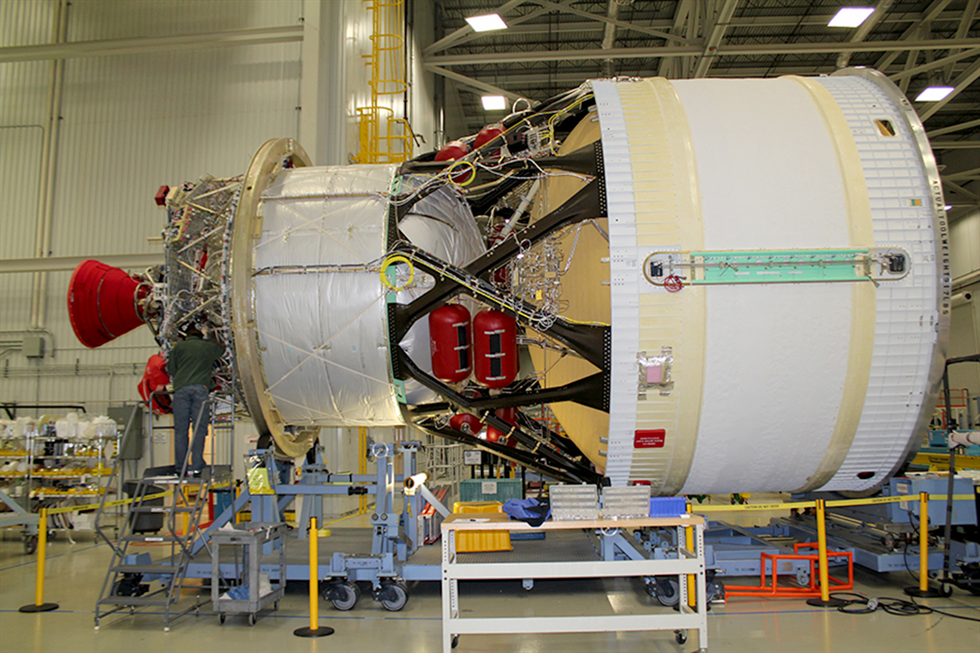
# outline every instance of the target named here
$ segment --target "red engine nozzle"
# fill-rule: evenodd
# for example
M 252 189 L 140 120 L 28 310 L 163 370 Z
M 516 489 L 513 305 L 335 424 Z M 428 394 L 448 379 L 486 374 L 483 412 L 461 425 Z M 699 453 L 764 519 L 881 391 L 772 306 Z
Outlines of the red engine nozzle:
M 145 319 L 140 310 L 139 303 L 149 291 L 138 279 L 121 270 L 94 260 L 86 260 L 77 266 L 70 280 L 67 299 L 70 322 L 79 341 L 89 348 L 96 348 L 134 329 L 144 323 Z

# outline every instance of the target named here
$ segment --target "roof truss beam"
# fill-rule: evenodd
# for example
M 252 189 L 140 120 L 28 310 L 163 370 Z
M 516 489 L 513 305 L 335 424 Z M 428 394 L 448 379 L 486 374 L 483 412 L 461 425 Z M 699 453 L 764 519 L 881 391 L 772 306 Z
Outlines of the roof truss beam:
M 695 78 L 701 78 L 705 77 L 714 60 L 714 55 L 720 45 L 729 26 L 734 13 L 738 6 L 740 0 L 723 0 L 721 7 L 714 12 L 710 31 L 702 53 L 696 66 L 693 76 Z
M 874 12 L 856 29 L 849 39 L 850 42 L 854 43 L 864 41 L 868 35 L 881 21 L 895 0 L 880 0 L 874 8 Z M 853 53 L 848 51 L 843 51 L 838 56 L 836 65 L 838 69 L 846 68 Z
M 485 82 L 458 73 L 438 66 L 426 65 L 424 67 L 426 71 L 434 73 L 455 81 L 468 87 L 475 92 L 504 96 L 514 100 L 520 99 L 522 96 L 518 94 Z
M 939 111 L 960 93 L 973 83 L 980 75 L 980 58 L 965 71 L 961 75 L 951 82 L 954 89 L 947 97 L 940 101 L 933 103 L 926 109 L 919 112 L 920 119 L 924 122 L 929 118 Z
M 561 3 L 556 3 L 549 0 L 528 0 L 554 11 L 571 14 L 617 27 L 638 32 L 669 41 L 680 43 L 688 43 L 687 38 L 632 23 L 577 9 L 567 2 Z
M 565 50 L 549 50 L 461 55 L 444 55 L 425 58 L 425 63 L 439 66 L 492 64 L 522 62 L 588 60 L 606 58 L 629 59 L 679 57 L 702 54 L 702 48 L 689 46 L 665 46 L 663 47 Z M 853 43 L 843 46 L 839 43 L 782 43 L 735 45 L 722 45 L 717 48 L 716 56 L 743 56 L 835 53 L 840 51 L 859 52 L 903 52 L 911 49 L 928 50 L 948 50 L 952 48 L 980 48 L 980 38 L 961 39 L 937 39 L 910 41 L 884 41 Z
M 954 64 L 960 60 L 980 55 L 980 48 L 975 48 L 964 50 L 956 54 L 936 60 L 932 62 L 909 68 L 899 73 L 888 75 L 892 81 L 897 83 L 901 80 L 906 79 L 921 73 L 948 65 Z
M 929 23 L 935 19 L 944 10 L 951 0 L 934 0 L 934 2 L 924 11 L 919 20 L 915 22 L 905 30 L 899 41 L 911 41 L 915 39 L 918 31 L 922 26 L 922 23 Z M 874 66 L 877 70 L 884 70 L 895 61 L 901 52 L 901 50 L 889 52 L 881 57 Z M 907 49 L 915 49 L 911 47 Z
M 974 127 L 980 126 L 980 119 L 977 119 L 945 127 L 927 132 L 927 137 L 932 138 L 942 135 L 973 128 Z

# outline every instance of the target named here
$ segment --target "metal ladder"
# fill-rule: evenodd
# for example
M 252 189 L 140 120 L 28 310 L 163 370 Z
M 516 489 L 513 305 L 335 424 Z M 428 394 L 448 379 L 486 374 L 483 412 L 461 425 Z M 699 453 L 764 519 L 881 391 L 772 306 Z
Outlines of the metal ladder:
M 215 447 L 219 432 L 234 432 L 234 395 L 214 392 L 210 398 L 211 413 L 212 463 L 202 471 L 200 479 L 185 477 L 187 459 L 177 468 L 170 466 L 155 469 L 164 473 L 150 474 L 132 482 L 136 484 L 131 507 L 121 536 L 115 543 L 97 526 L 98 534 L 114 550 L 96 605 L 94 621 L 96 630 L 102 618 L 129 607 L 131 615 L 142 606 L 158 606 L 164 609 L 164 632 L 168 631 L 172 621 L 192 611 L 198 614 L 201 606 L 210 601 L 208 593 L 199 594 L 191 603 L 180 610 L 174 609 L 180 598 L 189 565 L 196 549 L 194 545 L 212 486 L 219 475 L 225 480 L 230 477 L 230 467 L 214 465 Z M 167 545 L 162 555 L 155 556 L 145 551 L 130 553 L 130 545 L 135 543 Z M 164 517 L 162 528 L 147 527 L 140 518 L 145 515 L 160 515 Z M 167 506 L 164 497 L 154 497 L 162 487 L 172 491 L 173 501 Z M 178 516 L 187 516 L 185 532 L 178 532 Z M 193 502 L 189 501 L 185 489 L 190 486 L 198 489 Z M 109 485 L 118 473 L 120 463 L 117 457 Z M 106 499 L 104 493 L 96 521 L 98 526 Z M 161 588 L 151 591 L 150 584 L 156 581 L 162 582 Z M 216 414 L 218 405 L 225 407 L 221 415 Z M 152 424 L 149 437 L 153 440 Z M 159 498 L 159 503 L 150 503 Z
M 174 609 L 179 600 L 192 554 L 192 547 L 211 485 L 211 468 L 206 468 L 201 479 L 185 479 L 173 474 L 150 476 L 137 480 L 134 499 L 121 537 L 114 543 L 103 536 L 114 551 L 100 593 L 95 612 L 95 629 L 99 627 L 100 619 L 126 608 L 132 613 L 142 606 L 158 606 L 164 608 L 164 632 L 169 631 L 171 621 L 193 610 L 198 613 L 201 606 L 209 600 L 206 594 L 199 595 L 190 605 L 178 611 Z M 163 526 L 158 532 L 148 533 L 139 518 L 144 515 L 164 515 Z M 164 553 L 156 557 L 145 551 L 132 553 L 129 546 L 135 543 L 152 544 L 165 544 Z M 157 493 L 158 486 L 173 490 L 173 502 L 169 505 L 155 505 L 150 503 Z M 184 533 L 178 531 L 178 519 L 180 515 L 187 515 L 187 526 Z M 198 487 L 197 495 L 191 502 L 184 491 L 189 486 Z M 163 586 L 151 591 L 151 584 L 159 580 Z

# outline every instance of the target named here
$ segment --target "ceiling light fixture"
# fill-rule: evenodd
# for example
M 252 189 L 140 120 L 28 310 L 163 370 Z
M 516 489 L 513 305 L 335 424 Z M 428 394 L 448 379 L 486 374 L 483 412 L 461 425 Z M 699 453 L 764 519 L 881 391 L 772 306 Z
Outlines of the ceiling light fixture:
M 860 26 L 874 11 L 874 8 L 860 7 L 844 7 L 839 10 L 829 22 L 827 26 L 834 27 L 852 28 Z
M 488 96 L 481 96 L 483 108 L 488 111 L 496 111 L 505 110 L 507 107 L 506 97 L 497 95 L 492 96 L 486 95 Z
M 915 99 L 916 102 L 934 102 L 943 100 L 955 90 L 954 87 L 946 86 L 927 86 Z
M 507 25 L 498 14 L 483 15 L 468 17 L 465 20 L 475 32 L 481 32 L 506 29 Z

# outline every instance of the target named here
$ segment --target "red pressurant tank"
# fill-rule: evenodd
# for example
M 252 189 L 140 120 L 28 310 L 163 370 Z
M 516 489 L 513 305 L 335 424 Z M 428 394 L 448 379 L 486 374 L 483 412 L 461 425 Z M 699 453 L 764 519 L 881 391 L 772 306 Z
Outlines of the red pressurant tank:
M 477 383 L 487 388 L 496 389 L 506 387 L 516 378 L 519 367 L 519 361 L 516 337 L 516 322 L 513 317 L 501 311 L 493 309 L 485 309 L 476 314 L 473 321 L 474 373 Z
M 505 129 L 502 123 L 498 122 L 493 124 L 487 125 L 480 130 L 474 141 L 474 148 L 477 149 L 498 136 L 504 133 Z
M 479 418 L 474 415 L 467 413 L 458 413 L 450 418 L 449 423 L 450 427 L 456 430 L 473 435 L 479 433 L 482 428 L 482 424 Z
M 494 414 L 497 417 L 512 425 L 516 425 L 517 421 L 517 409 L 512 407 L 511 408 L 497 409 Z M 488 425 L 486 439 L 491 442 L 497 442 L 507 437 L 507 433 L 501 432 L 492 426 Z M 505 444 L 508 446 L 514 446 L 513 438 L 508 438 Z
M 428 317 L 430 340 L 430 350 L 433 375 L 440 380 L 447 383 L 456 383 L 467 379 L 472 372 L 471 333 L 470 312 L 461 304 L 447 304 L 432 311 Z

